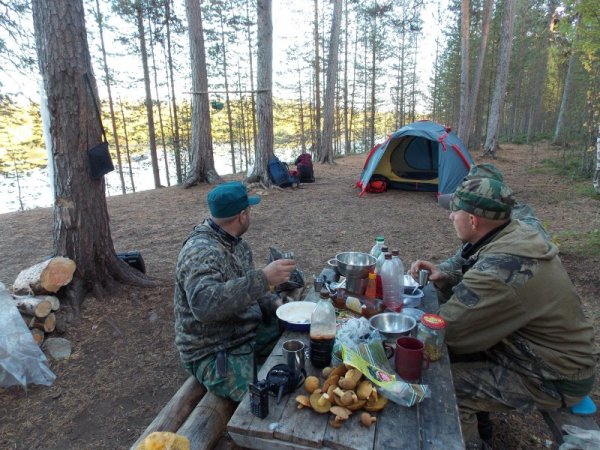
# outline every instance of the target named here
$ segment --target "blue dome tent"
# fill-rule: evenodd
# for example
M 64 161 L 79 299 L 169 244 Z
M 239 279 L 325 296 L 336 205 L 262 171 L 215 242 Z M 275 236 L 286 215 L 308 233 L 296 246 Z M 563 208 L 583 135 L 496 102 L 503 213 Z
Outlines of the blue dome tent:
M 453 192 L 462 179 L 466 176 L 473 161 L 467 149 L 458 136 L 442 125 L 429 121 L 419 121 L 406 126 L 391 134 L 386 141 L 373 147 L 367 158 L 360 178 L 356 186 L 362 189 L 360 195 L 364 195 L 369 181 L 374 180 L 385 180 L 389 188 L 435 192 L 439 195 Z

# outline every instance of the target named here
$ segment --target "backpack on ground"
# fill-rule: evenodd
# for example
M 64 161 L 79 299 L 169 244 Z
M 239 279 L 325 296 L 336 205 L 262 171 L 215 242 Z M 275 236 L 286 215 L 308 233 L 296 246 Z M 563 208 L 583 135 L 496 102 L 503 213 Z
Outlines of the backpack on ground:
M 300 182 L 305 183 L 311 183 L 315 181 L 313 168 L 312 157 L 309 153 L 303 153 L 298 156 L 295 162 L 296 168 Z
M 276 185 L 283 188 L 291 186 L 296 183 L 298 183 L 298 179 L 291 176 L 289 172 L 289 168 L 287 164 L 282 162 L 275 156 L 268 161 L 268 171 L 272 182 Z
M 368 183 L 366 188 L 366 192 L 371 193 L 383 193 L 387 191 L 387 182 L 384 180 L 373 180 Z

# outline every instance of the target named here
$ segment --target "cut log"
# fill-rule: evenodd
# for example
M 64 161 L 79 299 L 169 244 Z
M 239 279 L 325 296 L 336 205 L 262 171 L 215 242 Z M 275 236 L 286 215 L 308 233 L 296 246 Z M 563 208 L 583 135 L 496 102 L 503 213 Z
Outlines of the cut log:
M 226 429 L 227 424 L 236 408 L 237 404 L 231 400 L 226 398 L 220 397 L 208 392 L 190 414 L 188 418 L 178 430 L 177 434 L 185 436 L 190 440 L 191 447 L 195 450 L 211 450 L 219 440 Z
M 42 330 L 47 333 L 50 333 L 54 331 L 56 327 L 56 317 L 54 313 L 50 313 L 47 317 L 41 318 L 33 317 L 29 323 L 29 328 L 32 329 L 34 328 Z
M 30 296 L 26 295 L 25 296 L 19 295 L 13 295 L 13 299 L 16 301 L 19 301 L 31 298 L 47 301 L 51 303 L 51 310 L 56 311 L 60 309 L 60 301 L 57 296 L 49 295 Z
M 37 295 L 55 293 L 62 287 L 68 284 L 72 279 L 76 267 L 75 262 L 68 258 L 62 257 L 54 257 L 21 271 L 13 284 L 13 292 L 23 294 L 33 294 Z
M 16 306 L 19 311 L 24 314 L 41 318 L 48 316 L 52 310 L 52 306 L 51 302 L 40 297 L 13 297 Z
M 152 432 L 157 431 L 163 431 L 176 432 L 184 422 L 206 392 L 205 386 L 199 384 L 194 376 L 190 376 L 163 408 L 134 444 L 132 445 L 131 450 L 135 450 L 141 441 Z
M 45 334 L 43 330 L 37 329 L 35 328 L 31 330 L 31 333 L 35 342 L 39 347 L 43 343 L 45 336 Z

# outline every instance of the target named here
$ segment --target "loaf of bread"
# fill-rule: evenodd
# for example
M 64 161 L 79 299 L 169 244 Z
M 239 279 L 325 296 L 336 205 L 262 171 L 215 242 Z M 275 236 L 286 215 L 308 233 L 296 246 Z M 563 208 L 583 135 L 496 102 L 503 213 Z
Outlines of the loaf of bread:
M 138 446 L 136 450 L 190 450 L 190 442 L 186 437 L 170 432 L 153 432 L 144 439 Z

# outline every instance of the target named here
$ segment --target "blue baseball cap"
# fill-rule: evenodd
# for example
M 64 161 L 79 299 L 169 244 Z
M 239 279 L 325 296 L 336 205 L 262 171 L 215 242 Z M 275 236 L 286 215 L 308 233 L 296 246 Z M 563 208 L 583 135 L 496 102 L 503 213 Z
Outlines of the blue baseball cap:
M 235 181 L 220 184 L 213 188 L 208 194 L 207 198 L 208 204 L 212 217 L 217 218 L 226 218 L 235 216 L 248 207 L 259 203 L 261 199 L 259 196 L 248 196 L 246 186 L 240 182 Z

